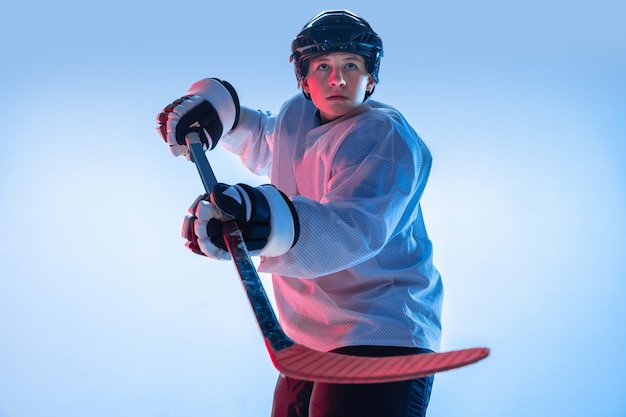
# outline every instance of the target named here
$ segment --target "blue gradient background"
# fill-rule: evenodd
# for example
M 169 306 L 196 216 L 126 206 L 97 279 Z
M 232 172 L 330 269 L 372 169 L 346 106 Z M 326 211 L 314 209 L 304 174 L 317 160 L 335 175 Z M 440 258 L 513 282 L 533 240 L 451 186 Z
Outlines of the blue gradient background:
M 4 5 L 1 21 L 0 125 L 2 129 L 0 173 L 0 417 L 65 417 L 268 416 L 276 376 L 232 266 L 191 255 L 179 235 L 182 216 L 202 187 L 192 164 L 171 157 L 154 130 L 156 113 L 200 77 L 219 76 L 236 86 L 245 105 L 274 111 L 297 90 L 288 56 L 290 41 L 309 18 L 322 9 L 348 8 L 366 17 L 384 39 L 385 53 L 375 98 L 393 104 L 403 112 L 430 147 L 435 161 L 422 205 L 446 288 L 443 349 L 483 346 L 492 347 L 492 356 L 482 364 L 437 375 L 428 416 L 526 417 L 626 416 L 625 254 L 626 244 L 626 35 L 624 2 L 531 1 L 507 5 L 497 1 L 387 2 L 220 2 L 83 2 L 62 0 Z M 211 155 L 218 177 L 226 182 L 262 182 L 242 170 L 235 159 L 220 150 Z

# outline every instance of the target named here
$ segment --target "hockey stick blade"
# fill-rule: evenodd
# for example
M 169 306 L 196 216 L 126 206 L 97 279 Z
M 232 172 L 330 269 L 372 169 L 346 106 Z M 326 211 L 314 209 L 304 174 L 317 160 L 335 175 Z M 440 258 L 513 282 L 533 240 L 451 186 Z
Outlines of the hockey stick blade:
M 415 379 L 441 372 L 466 366 L 477 362 L 488 356 L 489 352 L 488 348 L 475 348 L 438 353 L 416 354 L 401 356 L 373 357 L 352 356 L 333 353 L 316 351 L 300 345 L 295 344 L 290 347 L 277 351 L 269 350 L 274 366 L 284 375 L 303 380 L 310 380 L 320 382 L 349 384 L 381 383 Z
M 270 357 L 276 369 L 284 375 L 304 380 L 333 383 L 379 383 L 413 379 L 473 364 L 489 356 L 489 349 L 480 347 L 440 353 L 418 354 L 384 357 L 364 357 L 317 351 L 296 343 L 283 332 L 245 245 L 242 235 L 235 221 L 223 223 L 222 232 L 230 254 L 236 267 L 263 336 Z M 191 159 L 195 163 L 206 191 L 210 193 L 217 182 L 197 135 L 191 133 L 187 138 Z

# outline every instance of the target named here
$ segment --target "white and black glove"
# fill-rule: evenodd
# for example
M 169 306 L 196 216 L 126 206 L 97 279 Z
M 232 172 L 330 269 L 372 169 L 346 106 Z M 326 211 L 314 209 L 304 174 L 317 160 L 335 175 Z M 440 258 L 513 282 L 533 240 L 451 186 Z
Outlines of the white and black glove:
M 271 184 L 254 187 L 244 184 L 230 185 L 218 183 L 210 195 L 204 194 L 197 198 L 188 210 L 191 215 L 185 217 L 182 229 L 182 235 L 187 241 L 186 246 L 195 253 L 215 259 L 231 259 L 222 235 L 222 223 L 233 219 L 237 222 L 250 255 L 269 256 L 280 256 L 294 246 L 299 237 L 299 221 L 295 208 L 289 198 Z
M 170 145 L 171 153 L 175 156 L 188 155 L 185 136 L 192 131 L 197 132 L 205 151 L 213 149 L 224 134 L 236 127 L 239 118 L 240 106 L 236 91 L 228 82 L 212 78 L 207 78 L 194 83 L 186 94 L 165 107 L 157 117 L 157 130 L 164 141 Z

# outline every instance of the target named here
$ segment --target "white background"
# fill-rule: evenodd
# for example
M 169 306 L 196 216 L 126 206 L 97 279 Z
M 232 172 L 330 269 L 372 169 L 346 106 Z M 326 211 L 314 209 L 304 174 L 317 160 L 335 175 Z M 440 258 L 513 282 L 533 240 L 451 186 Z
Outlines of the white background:
M 289 59 L 290 42 L 307 20 L 323 9 L 348 8 L 364 16 L 384 39 L 385 54 L 375 97 L 400 108 L 430 147 L 435 161 L 422 206 L 446 289 L 443 350 L 488 345 L 493 355 L 481 364 L 437 375 L 428 416 L 522 417 L 585 416 L 622 417 L 626 415 L 625 255 L 626 243 L 626 39 L 624 2 L 534 1 L 506 4 L 494 1 L 287 2 L 113 1 L 97 3 L 62 0 L 12 3 L 3 7 L 0 29 L 0 238 L 0 417 L 65 417 L 268 416 L 276 376 L 232 265 L 195 256 L 184 248 L 179 227 L 188 206 L 202 190 L 193 164 L 171 157 L 155 131 L 155 115 L 196 80 L 212 75 L 232 82 L 245 105 L 274 111 L 297 90 Z M 236 160 L 218 150 L 210 155 L 218 177 L 224 182 L 261 181 L 244 172 Z

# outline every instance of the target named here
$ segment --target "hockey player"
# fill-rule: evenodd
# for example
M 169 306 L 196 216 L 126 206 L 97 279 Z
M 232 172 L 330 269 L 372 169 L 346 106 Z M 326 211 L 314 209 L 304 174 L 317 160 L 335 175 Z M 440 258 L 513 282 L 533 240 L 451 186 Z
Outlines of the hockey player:
M 383 49 L 382 40 L 365 20 L 348 10 L 323 11 L 307 23 L 293 41 L 291 58 L 301 92 L 285 102 L 278 114 L 242 107 L 233 86 L 217 79 L 205 79 L 193 84 L 185 96 L 166 107 L 158 117 L 158 131 L 176 157 L 186 153 L 185 134 L 197 131 L 207 151 L 219 144 L 238 155 L 249 170 L 270 177 L 271 185 L 258 186 L 218 184 L 210 195 L 202 195 L 193 203 L 182 227 L 189 249 L 213 259 L 229 259 L 220 231 L 221 221 L 236 218 L 251 254 L 262 256 L 258 271 L 271 273 L 280 322 L 288 336 L 300 344 L 318 350 L 365 356 L 391 356 L 436 351 L 440 346 L 442 289 L 441 277 L 432 262 L 432 246 L 425 229 L 420 204 L 431 166 L 430 151 L 396 108 L 370 99 L 378 82 L 379 67 Z M 332 384 L 301 381 L 280 376 L 275 391 L 272 416 L 412 417 L 425 415 L 434 378 L 381 384 Z

